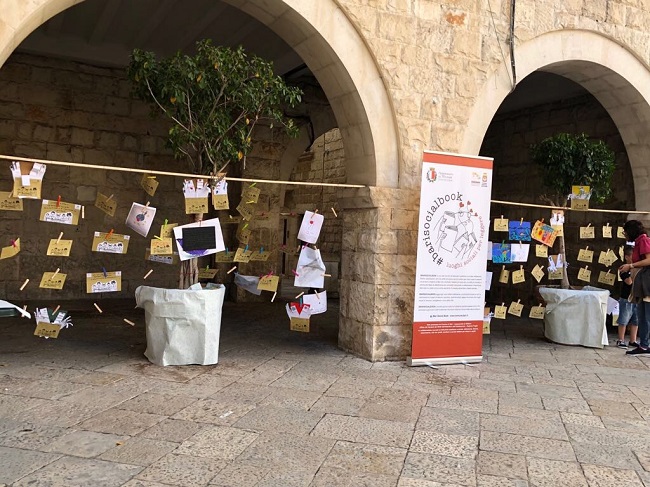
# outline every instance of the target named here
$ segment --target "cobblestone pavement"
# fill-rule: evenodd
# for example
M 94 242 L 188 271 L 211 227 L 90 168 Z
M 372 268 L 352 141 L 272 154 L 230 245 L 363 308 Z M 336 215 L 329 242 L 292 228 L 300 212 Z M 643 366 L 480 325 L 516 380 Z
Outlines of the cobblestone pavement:
M 524 320 L 493 323 L 493 333 L 484 342 L 485 360 L 481 365 L 408 368 L 402 363 L 370 363 L 336 349 L 336 309 L 312 319 L 313 332 L 307 335 L 288 331 L 288 321 L 279 304 L 224 305 L 219 365 L 210 366 L 159 367 L 145 360 L 144 314 L 127 303 L 102 302 L 102 316 L 88 302 L 71 311 L 74 325 L 54 341 L 33 337 L 34 322 L 18 318 L 0 318 L 0 484 L 20 486 L 248 486 L 497 487 L 650 486 L 650 377 L 647 359 L 631 357 L 615 347 L 598 350 L 552 344 L 543 339 L 540 323 Z M 123 323 L 123 317 L 137 322 L 135 328 Z

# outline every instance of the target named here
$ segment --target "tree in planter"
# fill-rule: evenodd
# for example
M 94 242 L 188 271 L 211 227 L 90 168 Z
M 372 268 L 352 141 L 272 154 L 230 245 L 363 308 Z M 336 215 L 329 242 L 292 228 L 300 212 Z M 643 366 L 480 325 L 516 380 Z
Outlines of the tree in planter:
M 182 159 L 188 164 L 191 172 L 218 179 L 230 163 L 240 163 L 245 167 L 246 156 L 252 148 L 252 132 L 258 123 L 281 127 L 291 136 L 297 135 L 298 129 L 291 118 L 284 116 L 283 108 L 296 106 L 301 100 L 302 93 L 299 88 L 287 86 L 282 78 L 273 73 L 273 64 L 246 52 L 241 48 L 215 47 L 210 40 L 198 41 L 196 53 L 192 56 L 179 53 L 159 61 L 154 53 L 136 49 L 132 52 L 127 74 L 132 83 L 135 96 L 151 104 L 153 113 L 161 112 L 172 122 L 167 142 L 176 159 Z M 198 281 L 198 268 L 196 258 L 183 262 L 180 270 L 179 287 L 183 289 Z M 201 221 L 203 215 L 195 214 L 190 217 L 191 222 Z
M 615 166 L 615 153 L 601 140 L 592 140 L 584 133 L 579 135 L 564 133 L 554 135 L 531 147 L 531 154 L 533 161 L 541 168 L 543 185 L 552 191 L 546 195 L 541 198 L 551 205 L 560 208 L 564 207 L 573 185 L 583 185 L 590 186 L 592 192 L 591 201 L 603 202 L 612 194 L 611 181 Z M 559 253 L 565 263 L 567 262 L 564 236 L 559 236 Z M 565 270 L 562 281 L 562 289 L 569 289 L 568 275 Z

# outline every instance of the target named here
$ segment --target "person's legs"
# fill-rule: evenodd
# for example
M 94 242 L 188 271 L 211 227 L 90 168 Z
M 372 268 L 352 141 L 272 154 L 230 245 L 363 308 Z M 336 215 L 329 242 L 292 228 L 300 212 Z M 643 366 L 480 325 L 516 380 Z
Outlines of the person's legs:
M 648 332 L 650 331 L 648 320 L 650 317 L 650 302 L 639 301 L 636 308 L 638 323 L 638 328 L 639 348 L 625 352 L 631 355 L 650 353 Z
M 619 299 L 619 312 L 617 320 L 618 332 L 618 339 L 616 345 L 621 348 L 627 348 L 625 342 L 625 334 L 627 325 L 631 322 L 633 311 L 633 307 L 634 305 L 625 299 Z M 636 324 L 636 314 L 635 317 L 634 324 Z
M 638 319 L 636 309 L 636 304 L 630 303 L 632 307 L 633 311 L 632 310 L 632 315 L 628 323 L 629 333 L 630 338 L 629 339 L 629 343 L 634 344 L 638 343 L 637 340 L 638 325 L 637 327 Z

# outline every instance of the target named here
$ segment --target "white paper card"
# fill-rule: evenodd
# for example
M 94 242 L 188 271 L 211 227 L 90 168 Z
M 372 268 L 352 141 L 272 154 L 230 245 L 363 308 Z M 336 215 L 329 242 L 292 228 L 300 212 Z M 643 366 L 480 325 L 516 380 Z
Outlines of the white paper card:
M 315 243 L 318 239 L 324 220 L 324 216 L 317 213 L 307 211 L 304 216 L 297 236 L 298 239 L 308 243 Z
M 511 246 L 511 258 L 512 262 L 527 262 L 528 260 L 530 248 L 530 244 L 526 244 L 512 243 Z
M 251 293 L 256 295 L 260 295 L 262 291 L 257 289 L 260 279 L 259 277 L 253 276 L 243 276 L 236 272 L 234 279 L 234 283 L 239 287 Z
M 134 202 L 128 215 L 125 223 L 125 225 L 144 237 L 146 237 L 153 222 L 156 212 L 156 208 L 139 204 Z
M 296 276 L 294 282 L 294 286 L 299 287 L 320 288 L 324 288 L 324 275 L 326 268 L 321 257 L 320 251 L 309 247 L 303 247 L 300 253 L 296 270 Z
M 312 314 L 318 314 L 323 313 L 327 311 L 327 296 L 326 291 L 315 294 L 306 294 L 302 296 L 303 304 L 309 305 Z
M 193 258 L 215 254 L 225 250 L 225 246 L 219 220 L 218 218 L 206 220 L 200 222 L 192 223 L 180 226 L 173 227 L 174 236 L 177 246 L 179 257 L 181 261 L 187 260 Z M 215 236 L 216 248 L 212 249 L 195 250 L 187 251 L 183 250 L 182 246 L 183 232 L 183 228 L 195 228 L 198 227 L 209 227 L 213 228 Z

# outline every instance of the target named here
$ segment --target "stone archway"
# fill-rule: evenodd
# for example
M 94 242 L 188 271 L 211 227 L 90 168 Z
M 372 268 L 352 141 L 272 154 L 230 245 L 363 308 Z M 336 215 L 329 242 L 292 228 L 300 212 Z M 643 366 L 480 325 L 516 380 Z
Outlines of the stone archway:
M 317 78 L 326 94 L 334 112 L 346 146 L 348 182 L 387 187 L 398 187 L 399 149 L 395 118 L 383 81 L 372 57 L 360 35 L 334 0 L 322 0 L 318 2 L 306 2 L 302 0 L 227 0 L 228 3 L 252 16 L 272 29 L 299 54 Z M 84 0 L 5 0 L 3 7 L 3 18 L 0 22 L 0 66 L 16 48 L 30 33 L 56 14 Z
M 571 30 L 547 33 L 526 42 L 515 49 L 518 78 L 522 79 L 535 71 L 549 72 L 563 76 L 581 85 L 593 95 L 607 111 L 619 130 L 627 152 L 634 177 L 636 208 L 650 208 L 650 177 L 648 173 L 647 158 L 650 151 L 650 69 L 631 52 L 612 40 L 595 32 Z M 510 68 L 502 65 L 492 75 L 484 85 L 471 113 L 464 135 L 461 152 L 478 155 L 485 133 L 498 108 L 511 91 Z

